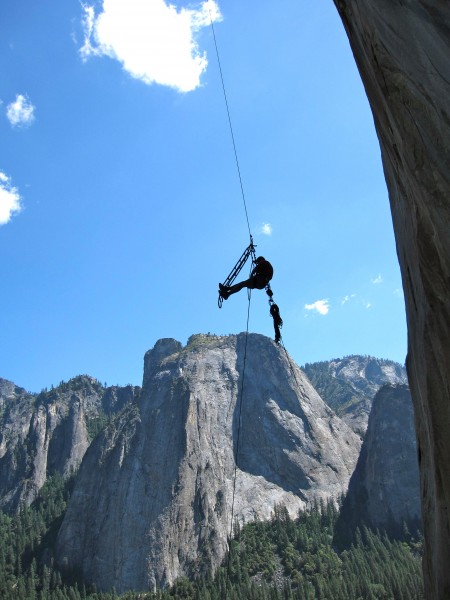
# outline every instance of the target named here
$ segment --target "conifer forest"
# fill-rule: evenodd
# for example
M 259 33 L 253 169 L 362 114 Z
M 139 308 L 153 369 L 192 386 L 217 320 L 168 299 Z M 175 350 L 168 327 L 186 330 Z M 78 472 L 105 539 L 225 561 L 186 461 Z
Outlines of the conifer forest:
M 71 481 L 64 481 L 59 475 L 49 478 L 36 501 L 29 507 L 12 516 L 0 512 L 0 599 L 7 600 L 162 600 L 176 599 L 197 600 L 418 600 L 423 598 L 421 563 L 422 542 L 419 533 L 405 530 L 401 540 L 390 539 L 386 533 L 363 528 L 354 532 L 352 545 L 342 548 L 333 531 L 340 511 L 333 503 L 319 503 L 292 520 L 285 508 L 277 507 L 270 522 L 254 522 L 241 528 L 236 526 L 229 554 L 215 574 L 208 573 L 199 562 L 198 571 L 191 579 L 183 578 L 177 580 L 171 589 L 154 592 L 132 591 L 122 594 L 100 592 L 83 583 L 75 573 L 63 573 L 57 568 L 53 551 L 56 534 L 63 519 L 71 489 Z

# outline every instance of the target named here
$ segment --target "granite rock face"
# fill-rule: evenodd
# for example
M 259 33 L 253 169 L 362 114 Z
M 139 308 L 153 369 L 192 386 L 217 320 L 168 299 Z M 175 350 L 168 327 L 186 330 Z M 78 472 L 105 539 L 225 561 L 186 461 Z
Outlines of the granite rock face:
M 394 362 L 368 356 L 352 355 L 345 358 L 306 364 L 304 370 L 311 382 L 322 398 L 356 433 L 363 437 L 366 431 L 373 400 L 379 389 L 384 385 L 407 384 L 406 367 Z
M 390 200 L 395 236 L 405 295 L 408 330 L 408 346 L 407 369 L 414 404 L 420 468 L 422 509 L 425 540 L 424 569 L 426 598 L 444 600 L 450 597 L 450 440 L 450 99 L 450 2 L 442 0 L 334 0 L 348 35 L 351 47 L 370 103 L 379 140 Z
M 49 391 L 45 391 L 38 395 L 31 394 L 4 379 L 0 379 L 0 509 L 7 511 L 16 511 L 22 504 L 29 505 L 36 498 L 47 477 L 57 473 L 66 477 L 77 470 L 90 443 L 97 421 L 106 420 L 107 415 L 115 412 L 134 399 L 136 391 L 131 385 L 125 388 L 105 388 L 94 379 L 87 376 L 79 376 Z
M 129 589 L 146 590 L 170 584 L 180 575 L 193 576 L 203 568 L 217 568 L 224 556 L 231 524 L 235 518 L 240 522 L 269 518 L 275 505 L 283 503 L 293 515 L 314 499 L 336 497 L 346 490 L 359 453 L 360 439 L 325 404 L 300 370 L 276 344 L 261 335 L 241 335 L 224 337 L 198 335 L 191 337 L 185 349 L 175 340 L 161 340 L 145 356 L 144 384 L 140 401 L 118 416 L 95 440 L 85 455 L 58 539 L 57 554 L 60 564 L 80 570 L 85 580 L 105 591 L 114 587 L 119 593 Z
M 408 387 L 403 385 L 395 386 L 386 385 L 381 388 L 374 399 L 367 430 L 356 467 L 350 481 L 347 495 L 344 501 L 336 529 L 340 538 L 349 541 L 356 528 L 364 525 L 374 529 L 384 530 L 392 537 L 402 538 L 405 524 L 413 535 L 420 527 L 421 517 L 419 472 L 412 400 Z

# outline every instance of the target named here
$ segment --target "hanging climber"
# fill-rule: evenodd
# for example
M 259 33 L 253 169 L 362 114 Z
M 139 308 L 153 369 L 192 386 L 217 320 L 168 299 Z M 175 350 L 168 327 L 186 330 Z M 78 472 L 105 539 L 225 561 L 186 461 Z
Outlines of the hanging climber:
M 231 295 L 246 287 L 250 289 L 264 289 L 273 276 L 273 267 L 264 257 L 260 256 L 256 260 L 256 265 L 252 271 L 249 279 L 241 282 L 230 287 L 219 283 L 219 292 L 221 297 L 226 300 Z

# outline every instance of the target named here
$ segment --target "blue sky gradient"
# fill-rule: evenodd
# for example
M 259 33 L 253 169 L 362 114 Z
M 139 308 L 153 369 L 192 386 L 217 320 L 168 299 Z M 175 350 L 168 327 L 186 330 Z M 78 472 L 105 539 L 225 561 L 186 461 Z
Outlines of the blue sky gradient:
M 141 384 L 143 355 L 160 337 L 173 337 L 184 343 L 192 333 L 237 333 L 246 329 L 247 295 L 244 290 L 217 308 L 217 283 L 223 281 L 249 241 L 247 227 L 211 28 L 205 19 L 205 5 L 178 2 L 169 10 L 162 0 L 111 0 L 104 2 L 5 0 L 0 4 L 0 280 L 0 375 L 33 392 L 84 372 L 110 384 Z M 258 249 L 276 268 L 272 287 L 284 321 L 282 333 L 285 346 L 298 364 L 362 353 L 404 362 L 406 351 L 404 303 L 385 180 L 372 115 L 343 28 L 331 0 L 308 2 L 254 0 L 211 4 L 252 233 Z M 249 330 L 273 337 L 273 326 L 264 292 L 253 292 Z M 109 21 L 108 38 L 101 30 L 102 17 L 124 9 L 127 17 Z M 187 20 L 191 44 L 188 57 L 180 42 Z M 200 75 L 189 77 L 192 56 L 204 65 Z M 160 32 L 165 43 L 160 49 L 147 46 Z M 94 27 L 89 38 L 86 19 L 90 13 Z M 155 71 L 170 84 L 151 81 Z M 140 75 L 132 71 L 136 64 L 144 69 Z

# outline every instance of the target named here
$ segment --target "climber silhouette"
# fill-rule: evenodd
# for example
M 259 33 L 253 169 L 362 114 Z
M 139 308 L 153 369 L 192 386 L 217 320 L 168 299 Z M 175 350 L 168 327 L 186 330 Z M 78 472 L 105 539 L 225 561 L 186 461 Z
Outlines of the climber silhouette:
M 219 282 L 219 292 L 222 298 L 225 300 L 231 295 L 246 287 L 250 289 L 264 289 L 265 287 L 273 277 L 273 267 L 264 257 L 260 256 L 256 259 L 256 264 L 251 273 L 250 278 L 232 286 L 225 286 Z

